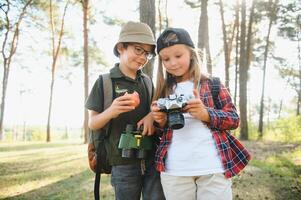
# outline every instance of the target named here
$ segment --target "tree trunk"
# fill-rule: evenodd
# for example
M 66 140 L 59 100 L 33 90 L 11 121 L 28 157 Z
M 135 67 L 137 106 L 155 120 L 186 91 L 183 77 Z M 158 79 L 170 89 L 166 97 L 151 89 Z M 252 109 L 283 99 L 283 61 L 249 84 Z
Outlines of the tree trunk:
M 246 57 L 247 55 L 246 60 L 247 69 L 248 71 L 251 63 L 252 47 L 253 46 L 251 40 L 252 42 L 252 30 L 254 18 L 254 12 L 255 6 L 257 2 L 257 0 L 253 0 L 250 12 L 250 14 L 248 28 L 247 42 L 246 49 Z
M 54 80 L 54 69 L 52 73 L 51 79 L 50 92 L 49 104 L 48 109 L 47 127 L 46 136 L 46 142 L 50 142 L 51 140 L 51 136 L 50 131 L 51 133 L 50 127 L 51 119 L 52 103 L 53 96 Z M 53 67 L 55 66 L 52 66 L 53 70 L 54 68 Z M 55 65 L 54 62 L 53 65 Z
M 224 9 L 222 0 L 219 0 L 220 10 L 221 19 L 222 25 L 223 39 L 224 47 L 223 45 L 224 51 L 225 69 L 225 85 L 228 89 L 229 87 L 229 77 L 230 59 L 230 55 L 229 48 L 227 40 L 227 35 L 225 22 L 224 17 Z
M 6 94 L 8 83 L 10 68 L 11 61 L 16 52 L 18 45 L 19 33 L 19 29 L 22 21 L 26 13 L 27 8 L 31 4 L 33 0 L 29 0 L 24 6 L 18 18 L 17 19 L 15 25 L 11 24 L 10 13 L 10 5 L 11 5 L 9 1 L 5 1 L 7 2 L 3 4 L 2 12 L 3 11 L 5 15 L 5 19 L 3 22 L 4 28 L 6 28 L 4 35 L 1 51 L 3 59 L 3 69 L 2 90 L 2 94 L 0 106 L 0 142 L 3 138 L 3 133 L 4 135 L 3 128 L 4 114 L 5 106 Z M 13 34 L 12 41 L 8 42 L 10 32 L 12 27 L 15 27 Z M 7 55 L 6 53 L 6 49 L 9 49 Z M 4 9 L 7 8 L 6 10 Z
M 251 56 L 252 42 L 251 44 L 252 38 L 252 28 L 254 16 L 254 11 L 256 0 L 253 1 L 251 6 L 249 22 L 248 27 L 248 33 L 246 37 L 246 1 L 244 0 L 241 5 L 242 9 L 241 11 L 242 15 L 241 30 L 241 38 L 240 43 L 241 41 L 240 50 L 240 62 L 239 73 L 240 79 L 239 77 L 240 89 L 240 98 L 239 102 L 241 119 L 241 123 L 240 138 L 243 139 L 248 140 L 249 137 L 248 132 L 248 125 L 247 116 L 248 108 L 247 110 L 248 96 L 247 92 L 248 74 L 249 68 L 251 61 Z
M 279 120 L 281 118 L 281 114 L 282 110 L 283 101 L 282 98 L 279 104 L 278 118 Z
M 155 9 L 155 0 L 140 0 L 140 21 L 145 23 L 149 25 L 155 35 L 156 32 L 155 23 L 156 14 Z M 154 59 L 152 59 L 145 65 L 143 69 L 144 73 L 145 73 L 152 78 L 153 77 L 153 73 Z
M 7 67 L 7 59 L 4 59 L 4 64 L 3 62 L 4 67 L 4 71 L 2 83 L 2 94 L 1 103 L 0 124 L 0 141 L 2 140 L 4 135 L 3 128 L 4 112 L 5 106 L 6 92 L 8 83 L 9 71 L 9 67 Z
M 246 47 L 245 43 L 246 39 L 246 0 L 242 0 L 241 7 L 241 25 L 240 46 L 240 54 L 239 75 L 239 93 L 240 97 L 239 100 L 240 116 L 241 120 L 240 127 L 240 138 L 244 140 L 248 140 L 248 131 L 247 110 L 247 85 L 248 73 L 246 59 Z
M 164 8 L 165 14 L 165 27 L 169 27 L 169 20 L 167 11 L 168 9 L 168 0 L 165 0 L 165 10 Z
M 270 19 L 268 29 L 268 33 L 267 33 L 265 49 L 264 56 L 263 74 L 262 81 L 262 89 L 260 105 L 260 112 L 258 130 L 259 134 L 258 139 L 262 139 L 263 137 L 263 125 L 264 107 L 264 100 L 265 86 L 267 61 L 268 53 L 269 49 L 270 37 L 271 30 L 273 23 L 276 19 L 277 18 L 273 16 L 276 16 L 276 9 L 278 2 L 278 0 L 277 0 L 274 2 L 271 0 L 269 2 L 270 10 L 269 8 L 270 15 Z
M 89 54 L 88 47 L 89 47 L 88 42 L 88 22 L 89 0 L 84 0 L 82 1 L 83 17 L 83 33 L 84 39 L 83 37 L 84 55 L 84 97 L 85 101 L 88 97 L 89 87 L 89 76 L 88 78 L 89 70 L 89 57 L 88 52 Z M 86 144 L 88 140 L 89 135 L 88 120 L 89 118 L 87 109 L 84 109 L 84 143 Z
M 259 139 L 262 139 L 263 135 L 263 124 L 264 106 L 264 97 L 265 89 L 266 71 L 266 67 L 268 52 L 269 45 L 269 41 L 272 24 L 272 20 L 271 19 L 269 25 L 268 30 L 268 34 L 267 34 L 265 50 L 264 55 L 263 75 L 262 80 L 262 88 L 260 104 L 260 111 L 258 131 L 259 133 Z
M 64 32 L 64 22 L 67 9 L 69 2 L 68 0 L 67 3 L 66 3 L 61 21 L 61 26 L 59 30 L 59 34 L 58 43 L 56 47 L 55 40 L 55 30 L 53 13 L 52 0 L 50 0 L 50 4 L 49 8 L 50 14 L 50 24 L 51 32 L 52 52 L 52 58 L 51 77 L 50 94 L 48 112 L 47 127 L 46 138 L 46 142 L 50 142 L 51 138 L 51 129 L 50 131 L 51 117 L 52 105 L 53 93 L 55 78 L 56 64 L 61 46 L 62 39 Z
M 158 13 L 159 27 L 159 32 L 160 34 L 163 28 L 162 23 L 161 5 L 161 0 L 158 0 Z
M 26 121 L 23 121 L 23 128 L 22 133 L 23 131 L 23 137 L 22 141 L 26 141 Z
M 236 43 L 235 58 L 235 82 L 234 97 L 234 101 L 235 107 L 237 104 L 237 89 L 238 85 L 237 82 L 239 70 L 238 71 L 239 57 L 239 30 L 240 32 L 239 25 L 239 13 L 240 9 L 239 0 L 237 0 L 236 4 L 235 19 L 236 17 L 235 22 L 237 28 L 236 33 L 236 40 L 235 45 Z
M 208 0 L 202 0 L 201 3 L 201 12 L 199 24 L 198 35 L 198 48 L 204 51 L 205 53 L 205 55 L 203 55 L 202 60 L 204 60 L 204 56 L 206 56 L 206 61 L 207 69 L 208 73 L 212 75 L 212 64 L 210 51 L 209 40 L 208 20 L 207 6 Z
M 163 29 L 167 28 L 168 26 L 169 28 L 169 23 L 167 10 L 168 4 L 168 0 L 165 0 L 165 4 L 163 5 L 161 7 L 162 0 L 158 0 L 158 17 L 159 29 L 159 33 L 161 33 Z M 162 14 L 164 10 L 164 15 L 162 15 Z M 164 6 L 163 10 L 162 8 Z M 164 26 L 163 24 L 164 22 Z
M 299 87 L 298 96 L 297 109 L 297 113 L 295 114 L 300 115 L 301 103 L 301 48 L 300 44 L 301 36 L 300 34 L 297 35 L 298 49 L 298 55 L 299 71 Z M 299 31 L 301 31 L 300 28 L 299 26 Z

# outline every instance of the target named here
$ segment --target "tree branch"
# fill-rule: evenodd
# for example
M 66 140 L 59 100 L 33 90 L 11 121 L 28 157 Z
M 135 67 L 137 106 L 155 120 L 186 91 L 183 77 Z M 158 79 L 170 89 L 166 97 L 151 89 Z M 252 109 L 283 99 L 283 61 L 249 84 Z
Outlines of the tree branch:
M 33 0 L 29 0 L 25 5 L 23 8 L 21 13 L 16 24 L 15 25 L 16 27 L 14 33 L 12 42 L 10 52 L 8 59 L 8 67 L 11 61 L 12 56 L 15 54 L 17 47 L 19 36 L 19 28 L 22 21 L 26 12 L 27 7 L 30 5 Z

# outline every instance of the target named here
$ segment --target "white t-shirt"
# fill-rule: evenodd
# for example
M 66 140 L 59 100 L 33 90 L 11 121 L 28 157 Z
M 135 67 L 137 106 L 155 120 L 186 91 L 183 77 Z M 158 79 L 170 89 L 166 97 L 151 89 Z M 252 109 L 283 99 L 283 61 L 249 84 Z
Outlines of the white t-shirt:
M 223 173 L 224 171 L 218 152 L 217 148 L 212 135 L 211 131 L 204 123 L 188 114 L 189 113 L 184 113 L 185 123 L 184 127 L 182 129 L 174 130 L 171 144 L 169 147 L 165 164 L 166 164 L 166 171 L 162 172 L 170 175 L 181 176 L 196 176 L 217 173 Z M 178 83 L 175 89 L 175 94 L 193 95 L 193 81 L 186 81 L 184 82 Z

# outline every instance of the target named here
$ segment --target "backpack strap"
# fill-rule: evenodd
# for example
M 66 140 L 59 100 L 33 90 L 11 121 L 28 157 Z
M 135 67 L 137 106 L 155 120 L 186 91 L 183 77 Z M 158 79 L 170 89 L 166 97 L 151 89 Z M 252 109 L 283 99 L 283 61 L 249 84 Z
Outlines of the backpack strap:
M 97 164 L 96 166 L 96 170 L 94 184 L 94 200 L 100 200 L 100 184 L 101 176 L 100 167 L 97 167 Z
M 103 89 L 102 87 L 103 95 L 103 111 L 109 107 L 112 103 L 113 99 L 113 83 L 109 73 L 104 73 L 106 74 L 99 75 L 102 77 L 102 81 Z M 108 136 L 110 128 L 111 128 L 111 121 L 109 121 L 104 127 L 103 129 L 105 130 L 106 136 Z
M 103 88 L 103 95 L 104 93 L 103 99 L 104 97 L 103 102 L 103 110 L 107 109 L 111 104 L 113 100 L 113 85 L 112 80 L 109 73 L 104 73 L 106 74 L 100 75 L 102 76 Z
M 220 108 L 218 100 L 218 97 L 220 90 L 221 83 L 219 78 L 217 77 L 212 77 L 210 78 L 211 86 L 211 90 L 212 96 L 214 103 L 215 108 L 219 109 Z
M 113 83 L 112 81 L 109 73 L 106 73 L 99 76 L 99 77 L 101 80 L 102 86 L 101 90 L 103 99 L 102 100 L 102 107 L 103 111 L 108 108 L 111 104 L 113 100 Z M 101 168 L 99 160 L 100 158 L 100 153 L 98 150 L 97 155 L 98 153 L 96 167 L 96 171 L 94 183 L 94 198 L 95 200 L 99 200 L 100 198 L 100 188 L 101 172 Z M 103 127 L 103 131 L 104 129 L 106 135 L 105 137 L 109 135 L 109 131 L 111 127 L 111 121 L 113 120 L 111 120 Z

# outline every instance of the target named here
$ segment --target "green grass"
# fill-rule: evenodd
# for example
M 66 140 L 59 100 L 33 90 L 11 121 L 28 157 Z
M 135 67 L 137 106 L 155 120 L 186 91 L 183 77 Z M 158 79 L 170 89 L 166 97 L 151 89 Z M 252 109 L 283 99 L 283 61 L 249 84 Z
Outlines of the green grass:
M 78 200 L 86 200 L 93 199 L 93 193 L 94 175 L 88 167 L 87 156 L 87 146 L 77 142 L 58 142 L 52 143 L 34 142 L 2 143 L 0 145 L 0 199 L 13 200 Z M 244 143 L 250 151 L 253 157 L 252 161 L 242 173 L 233 179 L 233 200 L 259 200 L 263 199 L 276 200 L 299 200 L 301 196 L 301 144 L 294 144 L 271 142 L 266 142 L 244 141 Z M 107 200 L 114 199 L 114 195 L 110 183 L 110 176 L 102 176 L 102 199 Z
M 301 173 L 301 165 L 298 165 L 294 164 L 291 155 L 295 153 L 283 153 L 285 154 L 271 156 L 262 161 L 260 160 L 254 160 L 252 161 L 252 165 L 260 168 L 270 173 L 281 176 L 286 177 L 298 177 Z M 300 154 L 301 152 L 300 150 L 297 150 L 298 154 Z
M 16 144 L 10 143 L 0 143 L 0 199 L 7 199 L 11 200 L 16 199 L 33 199 L 37 200 L 42 199 L 49 199 L 53 200 L 58 199 L 93 199 L 93 193 L 94 175 L 88 167 L 86 151 L 87 153 L 86 145 L 75 143 L 51 143 L 47 144 L 34 142 L 36 143 L 20 143 Z M 103 199 L 113 199 L 112 189 L 109 183 L 109 176 L 102 176 L 102 191 Z
M 239 200 L 243 199 L 250 200 L 259 200 L 263 199 L 276 200 L 301 200 L 301 145 L 271 142 L 267 143 L 259 142 L 247 142 L 247 145 L 253 156 L 253 159 L 247 169 L 238 176 L 233 179 L 234 199 Z

